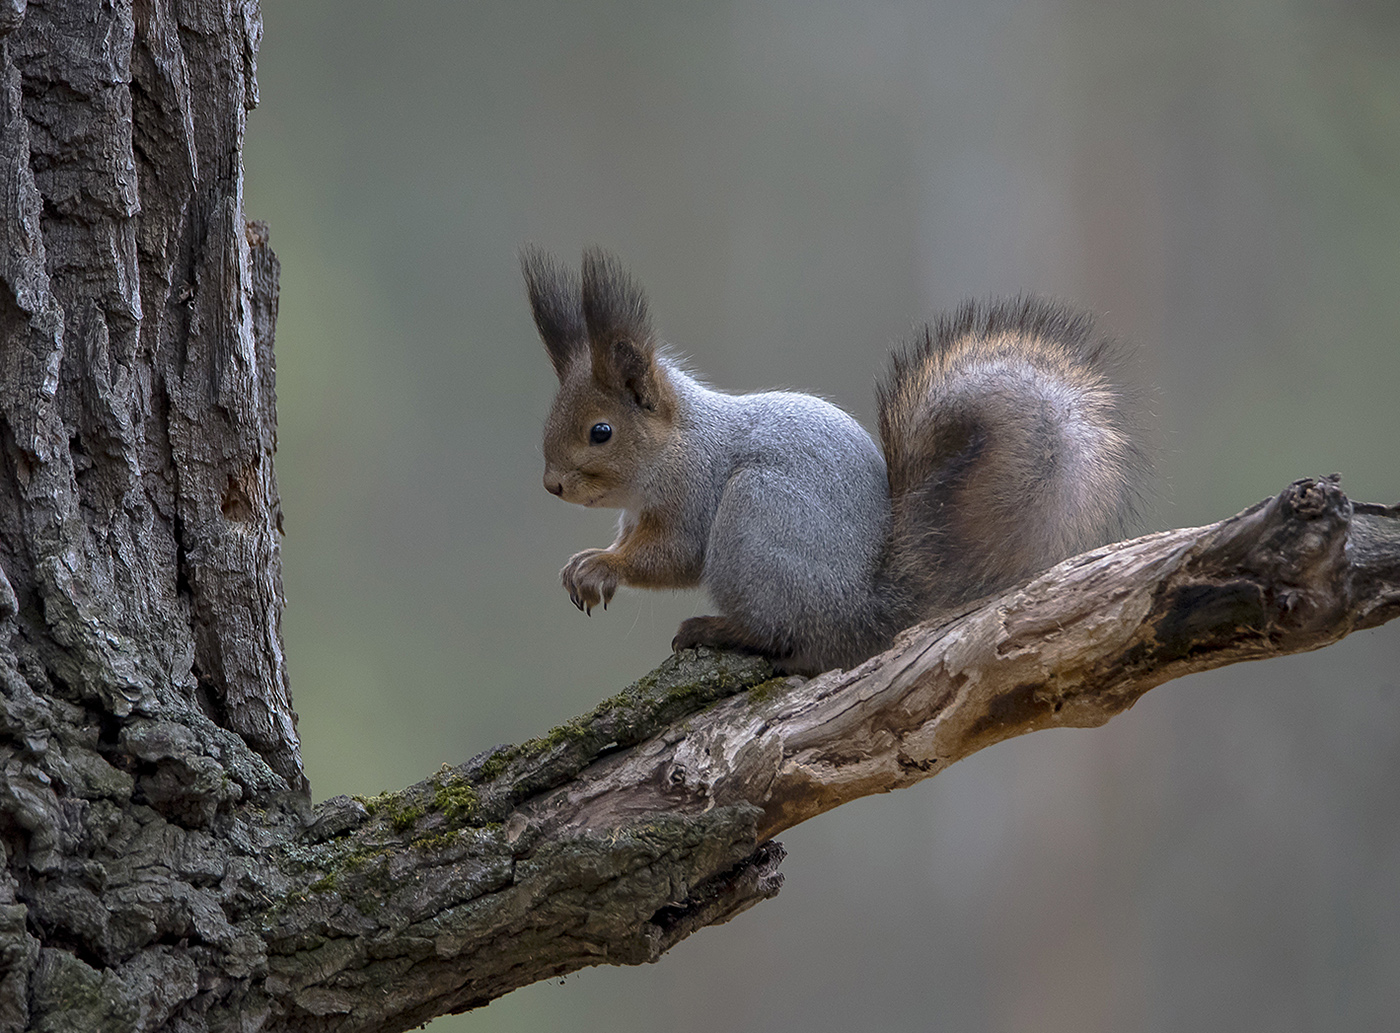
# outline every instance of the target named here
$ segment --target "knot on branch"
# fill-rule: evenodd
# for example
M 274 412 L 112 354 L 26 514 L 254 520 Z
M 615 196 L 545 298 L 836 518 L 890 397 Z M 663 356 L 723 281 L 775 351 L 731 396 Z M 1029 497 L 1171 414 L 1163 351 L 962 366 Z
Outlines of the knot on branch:
M 653 915 L 644 932 L 645 956 L 634 961 L 656 962 L 669 948 L 705 926 L 723 924 L 761 901 L 778 895 L 784 880 L 779 867 L 787 852 L 780 842 L 769 841 L 760 845 L 752 854 L 729 869 L 702 882 L 682 904 L 664 906 Z
M 1324 478 L 1307 478 L 1294 481 L 1280 496 L 1280 502 L 1303 520 L 1312 520 L 1329 514 L 1345 520 L 1350 516 L 1351 506 L 1340 486 L 1341 474 L 1332 474 Z

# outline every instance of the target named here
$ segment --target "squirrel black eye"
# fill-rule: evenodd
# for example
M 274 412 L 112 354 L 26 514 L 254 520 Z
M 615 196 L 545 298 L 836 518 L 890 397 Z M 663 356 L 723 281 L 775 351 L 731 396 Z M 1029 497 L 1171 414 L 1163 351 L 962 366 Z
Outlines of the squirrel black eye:
M 597 423 L 591 427 L 589 434 L 590 440 L 593 444 L 601 444 L 607 442 L 610 438 L 612 434 L 612 429 L 610 425 L 606 423 Z

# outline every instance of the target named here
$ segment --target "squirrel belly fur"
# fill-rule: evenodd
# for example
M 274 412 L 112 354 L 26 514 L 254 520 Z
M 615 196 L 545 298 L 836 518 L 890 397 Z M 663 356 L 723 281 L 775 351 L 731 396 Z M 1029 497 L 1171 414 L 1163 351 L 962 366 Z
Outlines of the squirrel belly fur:
M 853 417 L 822 399 L 794 392 L 724 393 L 698 382 L 660 347 L 644 293 L 613 256 L 598 249 L 585 250 L 580 275 L 544 252 L 527 247 L 522 264 L 534 319 L 560 384 L 544 433 L 545 488 L 568 502 L 622 510 L 617 538 L 609 547 L 576 553 L 560 573 L 564 586 L 581 611 L 607 605 L 620 585 L 642 588 L 704 587 L 718 613 L 682 622 L 672 648 L 708 645 L 767 654 L 783 670 L 807 674 L 854 665 L 889 646 L 901 629 L 1019 583 L 1069 556 L 1124 535 L 1150 468 L 1129 400 L 1114 382 L 1115 351 L 1082 314 L 1039 298 L 966 306 L 923 329 L 917 343 L 896 355 L 879 391 L 880 448 Z

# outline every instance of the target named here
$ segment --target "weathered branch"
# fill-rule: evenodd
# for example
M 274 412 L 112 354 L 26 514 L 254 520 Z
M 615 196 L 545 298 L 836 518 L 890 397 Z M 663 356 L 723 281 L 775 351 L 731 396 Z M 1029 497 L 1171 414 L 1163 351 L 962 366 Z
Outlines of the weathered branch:
M 551 826 L 598 825 L 647 807 L 686 810 L 743 801 L 764 807 L 759 834 L 764 838 L 849 800 L 915 783 L 990 744 L 1042 728 L 1099 726 L 1164 681 L 1228 664 L 1320 648 L 1359 628 L 1372 627 L 1400 614 L 1400 519 L 1356 515 L 1335 480 L 1305 480 L 1235 518 L 1207 528 L 1179 530 L 1117 545 L 1066 562 L 1029 585 L 968 615 L 907 633 L 897 648 L 849 673 L 831 674 L 793 689 L 768 705 L 721 707 L 671 748 L 657 746 L 655 762 L 644 748 L 555 814 L 540 804 Z M 657 763 L 665 767 L 666 794 L 655 794 Z
M 402 792 L 362 804 L 342 798 L 325 804 L 309 836 L 323 842 L 291 850 L 304 896 L 282 910 L 267 930 L 271 987 L 286 1006 L 319 1014 L 326 1029 L 400 1028 L 434 1014 L 477 1006 L 517 986 L 592 964 L 649 961 L 694 929 L 723 920 L 776 891 L 772 835 L 859 796 L 908 786 L 997 741 L 1046 727 L 1100 725 L 1166 680 L 1235 662 L 1310 650 L 1400 614 L 1400 518 L 1381 507 L 1353 507 L 1334 479 L 1298 481 L 1278 496 L 1214 526 L 1156 534 L 1078 557 L 974 611 L 911 630 L 891 651 L 849 672 L 833 672 L 812 680 L 768 678 L 763 663 L 732 656 L 683 654 L 593 713 L 523 747 L 499 749 Z M 695 712 L 675 717 L 686 700 Z

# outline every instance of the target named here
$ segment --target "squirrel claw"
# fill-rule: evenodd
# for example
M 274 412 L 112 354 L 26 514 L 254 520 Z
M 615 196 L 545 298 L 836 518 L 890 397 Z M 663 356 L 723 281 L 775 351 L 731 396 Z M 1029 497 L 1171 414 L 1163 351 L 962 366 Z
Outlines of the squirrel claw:
M 601 604 L 605 608 L 616 591 L 618 576 L 611 564 L 611 556 L 607 550 L 593 549 L 576 554 L 561 572 L 561 579 L 570 599 L 579 610 L 590 617 L 593 608 Z

